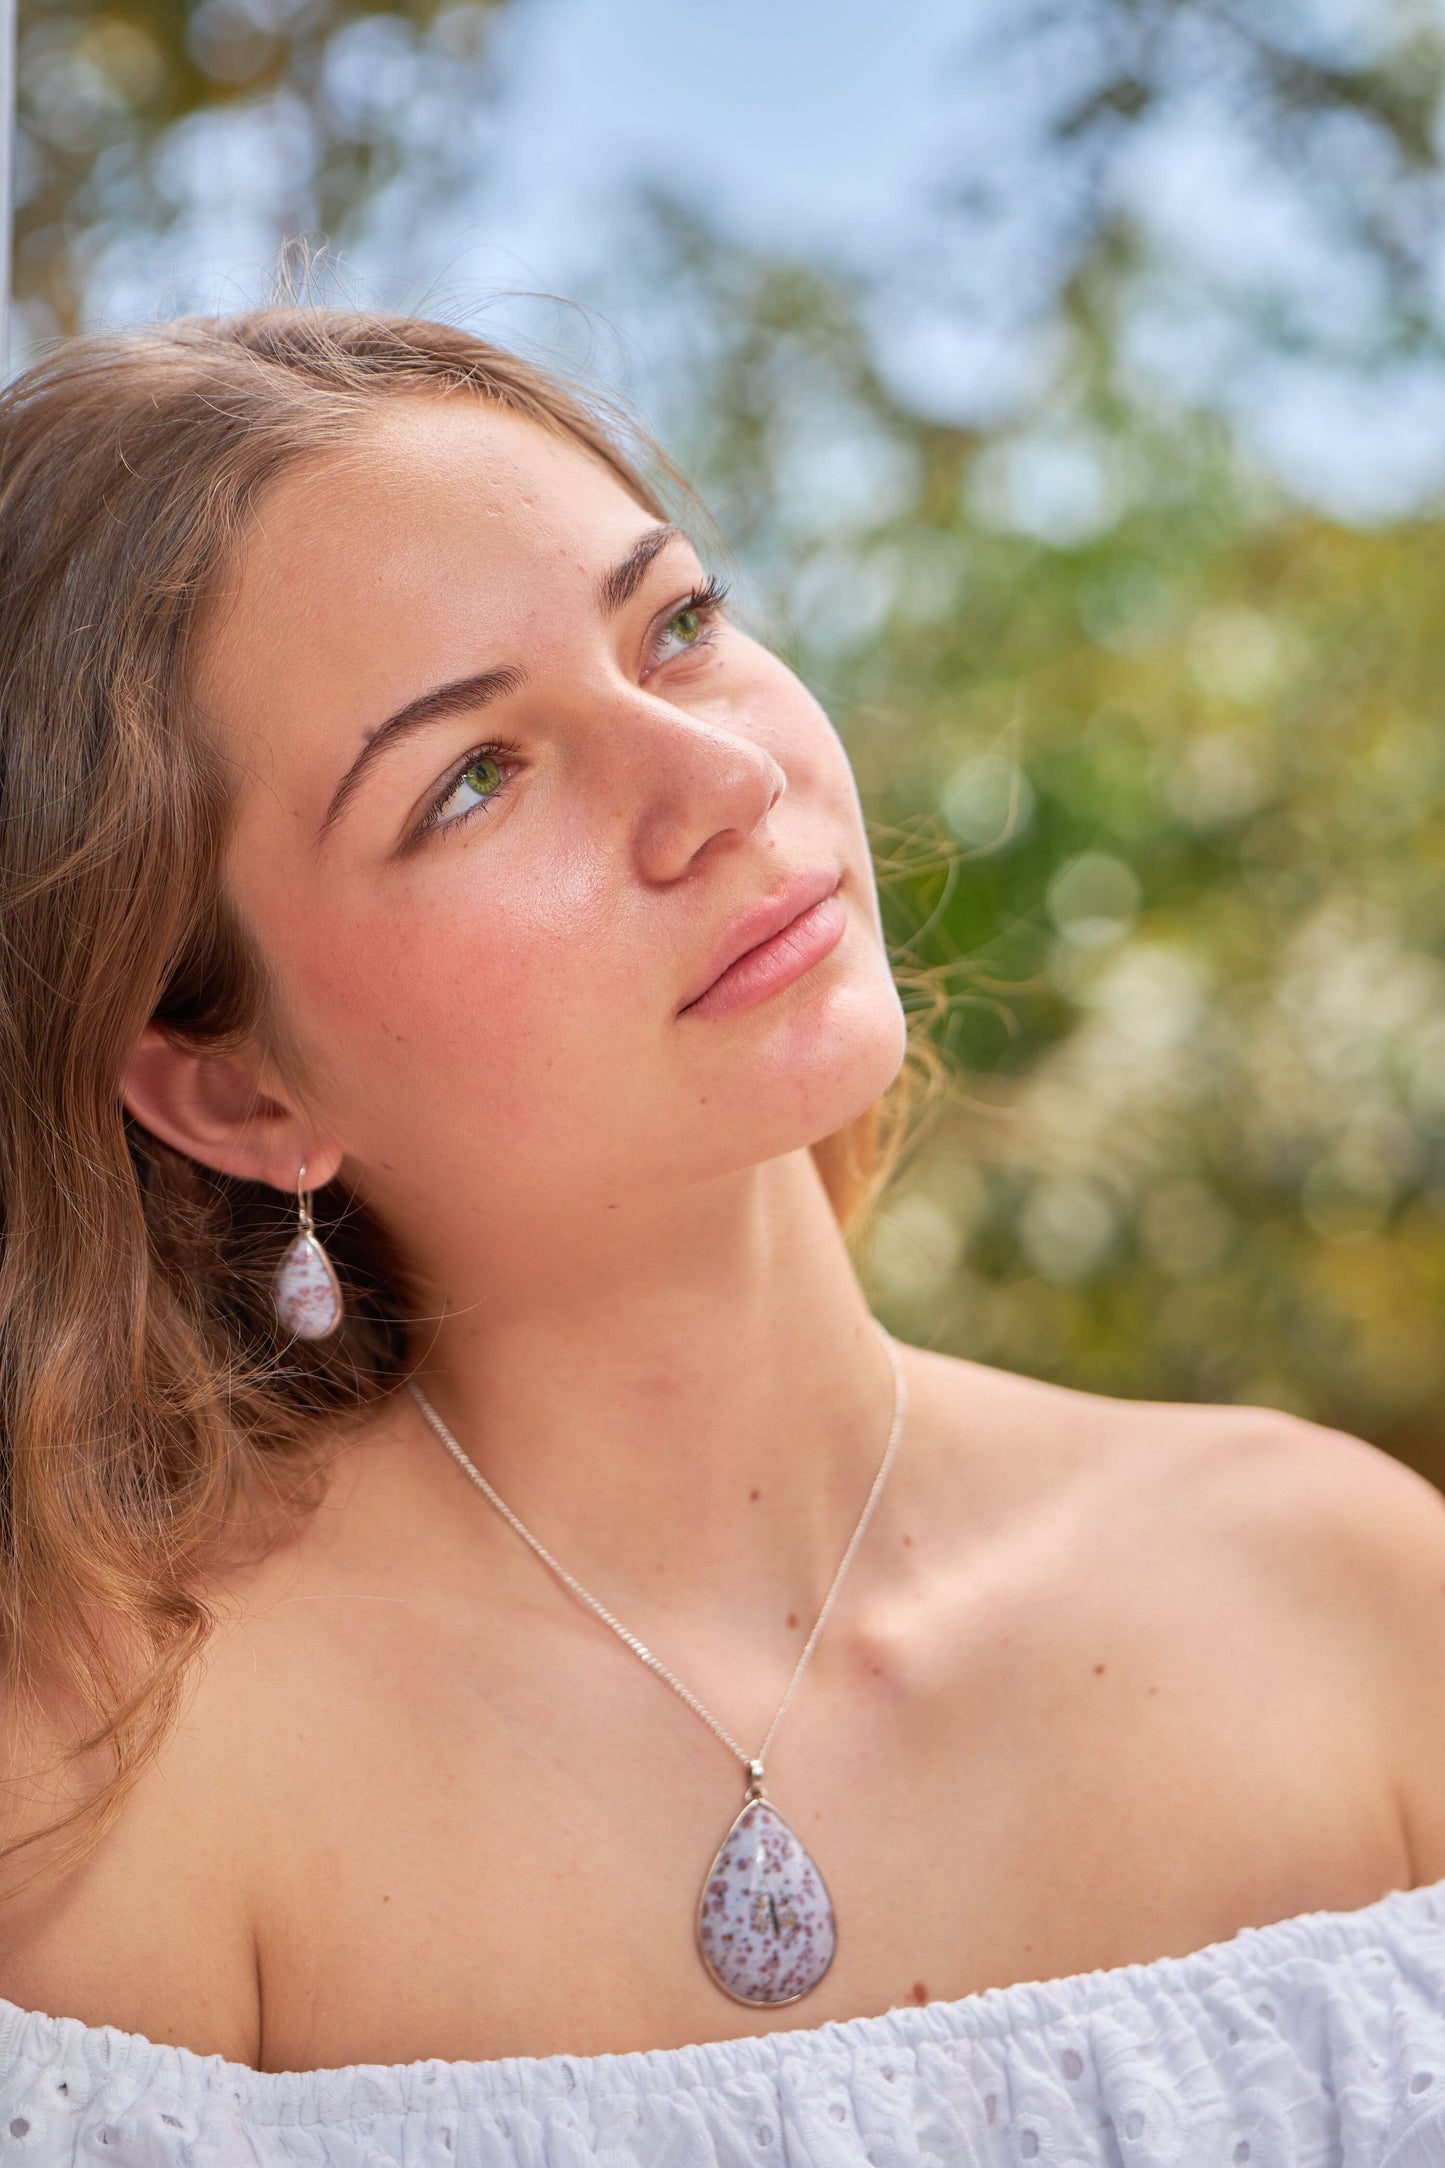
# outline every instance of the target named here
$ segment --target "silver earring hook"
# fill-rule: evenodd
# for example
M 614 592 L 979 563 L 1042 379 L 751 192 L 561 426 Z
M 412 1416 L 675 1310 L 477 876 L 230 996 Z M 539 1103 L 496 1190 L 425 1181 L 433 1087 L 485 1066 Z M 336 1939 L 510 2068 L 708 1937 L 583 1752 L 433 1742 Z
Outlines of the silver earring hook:
M 303 1160 L 298 1170 L 296 1185 L 298 1220 L 299 1229 L 308 1236 L 314 1233 L 314 1221 L 309 1196 L 304 1193 L 303 1186 L 306 1169 L 306 1164 Z

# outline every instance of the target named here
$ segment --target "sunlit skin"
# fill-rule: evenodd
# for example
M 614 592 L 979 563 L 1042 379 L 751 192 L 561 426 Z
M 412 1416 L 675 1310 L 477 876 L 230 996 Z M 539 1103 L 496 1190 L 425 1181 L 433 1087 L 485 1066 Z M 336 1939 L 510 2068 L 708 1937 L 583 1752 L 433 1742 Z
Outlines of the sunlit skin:
M 1124 1405 L 905 1348 L 910 1409 L 896 1474 L 767 1768 L 771 1795 L 815 1852 L 838 1908 L 838 1957 L 816 1993 L 774 2014 L 727 2002 L 705 1978 L 691 1940 L 698 1881 L 742 1797 L 742 1773 L 693 1715 L 557 1587 L 445 1456 L 406 1396 L 328 1435 L 325 1492 L 267 1557 L 217 1580 L 218 1627 L 183 1721 L 88 1864 L 5 1914 L 0 1990 L 10 2000 L 272 2068 L 664 2047 L 801 2025 L 1187 1950 L 1307 1909 L 1348 1909 L 1445 1872 L 1445 1515 L 1433 1490 L 1365 1445 L 1265 1412 Z M 561 1557 L 750 1745 L 765 1731 L 877 1464 L 893 1400 L 889 1366 L 807 1147 L 866 1110 L 896 1074 L 905 1044 L 857 796 L 840 739 L 797 677 L 703 595 L 707 568 L 579 447 L 464 398 L 392 400 L 352 446 L 275 485 L 199 638 L 195 681 L 205 719 L 237 766 L 228 886 L 274 974 L 304 1074 L 284 1073 L 260 1047 L 200 1060 L 146 1030 L 122 1081 L 133 1114 L 193 1157 L 286 1191 L 343 1173 L 393 1233 L 421 1291 L 412 1347 L 428 1391 L 492 1482 Z M 734 915 L 812 869 L 837 873 L 841 936 L 793 981 L 728 1014 L 682 1013 Z M 326 823 L 337 786 L 379 724 L 440 684 L 489 672 L 494 695 L 395 738 Z M 606 576 L 657 544 L 632 593 L 608 612 Z

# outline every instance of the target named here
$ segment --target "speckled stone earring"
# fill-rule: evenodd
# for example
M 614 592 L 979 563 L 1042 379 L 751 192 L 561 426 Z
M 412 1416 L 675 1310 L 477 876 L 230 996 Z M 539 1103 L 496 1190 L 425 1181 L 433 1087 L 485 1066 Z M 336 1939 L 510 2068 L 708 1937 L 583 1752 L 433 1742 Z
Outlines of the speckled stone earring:
M 300 1339 L 313 1340 L 327 1337 L 339 1325 L 343 1312 L 343 1299 L 337 1275 L 323 1246 L 315 1234 L 310 1201 L 303 1187 L 306 1168 L 303 1161 L 297 1176 L 298 1230 L 281 1259 L 274 1278 L 274 1297 L 278 1320 L 287 1332 Z

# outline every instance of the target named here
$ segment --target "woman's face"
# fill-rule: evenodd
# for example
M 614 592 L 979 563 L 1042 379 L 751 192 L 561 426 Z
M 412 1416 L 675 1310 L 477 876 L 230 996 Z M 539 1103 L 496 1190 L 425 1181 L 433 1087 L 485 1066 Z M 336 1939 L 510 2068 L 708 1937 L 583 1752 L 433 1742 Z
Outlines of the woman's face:
M 306 1104 L 360 1192 L 395 1228 L 539 1226 L 646 1191 L 679 1190 L 815 1142 L 864 1110 L 896 1074 L 905 1045 L 852 774 L 831 724 L 794 674 L 712 607 L 694 548 L 638 505 L 603 465 L 571 442 L 464 396 L 399 398 L 381 409 L 363 444 L 288 476 L 271 491 L 200 649 L 196 690 L 242 773 L 228 886 L 276 976 L 285 1019 L 306 1064 Z M 837 886 L 794 936 L 794 976 L 731 987 L 754 998 L 686 1006 L 735 947 L 739 915 L 780 897 L 796 906 Z

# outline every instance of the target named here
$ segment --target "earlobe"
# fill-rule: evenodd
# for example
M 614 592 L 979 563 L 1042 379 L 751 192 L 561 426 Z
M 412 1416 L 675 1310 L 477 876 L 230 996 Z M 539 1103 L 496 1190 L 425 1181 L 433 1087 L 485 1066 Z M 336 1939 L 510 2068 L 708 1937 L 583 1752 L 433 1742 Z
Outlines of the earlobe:
M 260 1088 L 253 1060 L 244 1052 L 200 1052 L 170 1038 L 154 1023 L 145 1026 L 122 1073 L 120 1095 L 129 1114 L 160 1141 L 218 1171 L 291 1191 L 300 1165 L 307 1163 L 310 1187 L 320 1187 L 333 1178 L 343 1156 L 300 1112 Z

